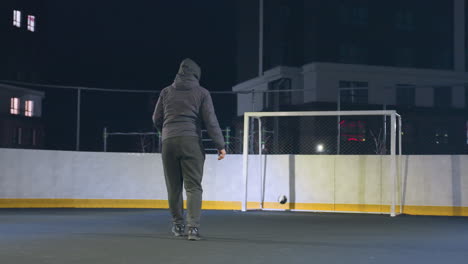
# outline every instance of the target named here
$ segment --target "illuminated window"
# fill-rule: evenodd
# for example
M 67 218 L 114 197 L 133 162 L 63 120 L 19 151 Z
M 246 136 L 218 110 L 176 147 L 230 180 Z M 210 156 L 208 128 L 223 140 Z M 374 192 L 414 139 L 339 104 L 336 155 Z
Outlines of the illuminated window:
M 19 107 L 20 109 L 20 102 L 19 98 L 11 98 L 10 107 L 10 113 L 16 115 L 18 115 L 20 112 Z
M 19 28 L 20 26 L 21 28 L 21 11 L 15 10 L 13 12 L 13 25 Z
M 36 31 L 35 30 L 35 16 L 29 15 L 28 16 L 28 30 L 32 32 Z
M 27 100 L 25 103 L 25 116 L 31 117 L 33 116 L 34 108 L 34 102 L 30 100 Z

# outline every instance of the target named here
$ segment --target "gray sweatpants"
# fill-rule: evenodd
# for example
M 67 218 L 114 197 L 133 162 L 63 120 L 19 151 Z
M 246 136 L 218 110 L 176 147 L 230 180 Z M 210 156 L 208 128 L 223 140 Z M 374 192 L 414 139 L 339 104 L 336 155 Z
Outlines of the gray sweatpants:
M 202 187 L 201 182 L 202 180 L 205 155 L 204 149 L 200 140 L 198 137 L 181 137 L 183 136 L 164 139 L 162 147 L 162 157 L 166 183 L 168 194 L 168 198 L 170 210 L 174 223 L 180 224 L 184 223 L 183 208 L 183 185 L 185 186 L 187 201 L 187 227 L 199 227 L 200 222 L 202 199 Z

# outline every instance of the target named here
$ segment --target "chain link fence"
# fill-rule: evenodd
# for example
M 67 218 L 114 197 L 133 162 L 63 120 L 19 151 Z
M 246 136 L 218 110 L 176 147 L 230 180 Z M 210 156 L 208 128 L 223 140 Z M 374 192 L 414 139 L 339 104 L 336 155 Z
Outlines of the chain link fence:
M 224 134 L 228 153 L 241 155 L 243 146 L 243 112 L 317 111 L 391 110 L 395 110 L 403 117 L 402 136 L 403 154 L 468 154 L 468 112 L 466 108 L 451 108 L 449 98 L 439 91 L 441 86 L 428 86 L 420 87 L 402 86 L 386 88 L 386 92 L 395 94 L 397 103 L 370 104 L 367 83 L 339 82 L 336 97 L 324 102 L 313 100 L 313 90 L 294 90 L 287 78 L 271 82 L 267 90 L 222 91 L 211 91 L 219 122 Z M 43 128 L 43 133 L 35 133 L 44 139 L 43 149 L 93 151 L 132 152 L 160 152 L 160 141 L 153 126 L 151 118 L 159 94 L 158 90 L 127 90 L 18 83 L 9 83 L 20 87 L 43 91 L 45 95 L 42 105 L 42 116 L 29 118 Z M 389 120 L 382 117 L 288 117 L 262 118 L 261 139 L 259 139 L 259 126 L 252 120 L 249 135 L 252 143 L 248 152 L 257 152 L 260 146 L 264 154 L 389 154 Z M 414 97 L 419 88 L 434 94 L 434 107 L 418 107 L 409 100 Z M 203 132 L 203 140 L 207 153 L 216 153 L 207 133 Z M 10 127 L 12 137 L 18 142 L 17 136 L 18 126 Z M 109 133 L 132 133 L 126 136 L 116 134 L 104 136 L 103 130 L 107 127 Z M 13 147 L 28 148 L 22 144 Z
M 120 149 L 132 149 L 131 152 L 152 153 L 161 153 L 162 149 L 162 138 L 161 133 L 157 132 L 110 132 L 108 128 L 104 128 L 103 135 L 103 151 L 118 152 L 126 151 Z M 202 137 L 202 143 L 206 153 L 212 153 L 216 154 L 218 150 L 216 148 L 213 141 L 209 136 L 206 129 L 201 131 Z M 226 145 L 226 151 L 229 153 L 234 153 L 233 142 L 231 136 L 231 129 L 228 127 L 221 130 L 223 134 Z
M 261 117 L 261 127 L 259 127 L 259 122 L 255 120 L 253 129 L 249 134 L 250 138 L 249 143 L 249 153 L 275 154 L 334 155 L 340 154 L 359 155 L 370 155 L 374 154 L 383 155 L 389 154 L 390 144 L 390 122 L 389 117 L 377 116 L 355 115 L 357 116 L 312 116 L 290 117 Z

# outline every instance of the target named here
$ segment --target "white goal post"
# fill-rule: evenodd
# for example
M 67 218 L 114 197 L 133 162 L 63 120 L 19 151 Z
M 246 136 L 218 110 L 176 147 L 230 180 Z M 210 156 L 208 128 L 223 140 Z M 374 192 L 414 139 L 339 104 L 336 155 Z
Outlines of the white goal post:
M 390 188 L 391 192 L 390 216 L 395 216 L 402 213 L 402 202 L 400 199 L 399 209 L 397 209 L 397 201 L 399 177 L 400 173 L 402 148 L 401 132 L 402 123 L 401 116 L 394 110 L 367 110 L 365 111 L 317 111 L 295 112 L 247 112 L 244 114 L 243 137 L 243 186 L 242 211 L 253 210 L 269 210 L 263 208 L 264 198 L 262 193 L 260 196 L 260 208 L 251 209 L 247 207 L 248 202 L 249 170 L 249 159 L 250 141 L 253 137 L 250 133 L 251 126 L 255 120 L 258 122 L 258 142 L 259 147 L 258 154 L 254 154 L 250 153 L 250 155 L 258 155 L 260 162 L 260 170 L 263 170 L 262 158 L 262 149 L 261 145 L 262 139 L 262 133 L 266 133 L 262 128 L 262 118 L 267 117 L 337 117 L 338 137 L 340 132 L 339 124 L 341 117 L 360 116 L 383 116 L 386 124 L 387 117 L 390 121 L 389 131 L 390 130 L 389 140 L 390 142 L 389 147 L 390 163 L 389 174 L 391 179 Z M 324 211 L 322 210 L 301 210 L 289 209 L 292 211 Z M 260 175 L 264 181 L 263 171 L 261 171 Z M 264 192 L 263 187 L 263 183 L 261 188 L 260 193 Z M 369 212 L 372 213 L 383 213 L 381 212 Z

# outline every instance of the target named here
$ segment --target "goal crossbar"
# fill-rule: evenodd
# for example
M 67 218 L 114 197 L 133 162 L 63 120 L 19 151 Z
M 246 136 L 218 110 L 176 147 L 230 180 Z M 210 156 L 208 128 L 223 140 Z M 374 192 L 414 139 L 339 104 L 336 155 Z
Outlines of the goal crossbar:
M 395 110 L 365 110 L 361 111 L 301 111 L 279 112 L 246 112 L 244 115 L 245 118 L 252 117 L 283 117 L 287 116 L 289 117 L 296 116 L 294 117 L 303 116 L 354 116 L 358 115 L 373 116 L 390 116 L 394 115 L 399 116 Z

